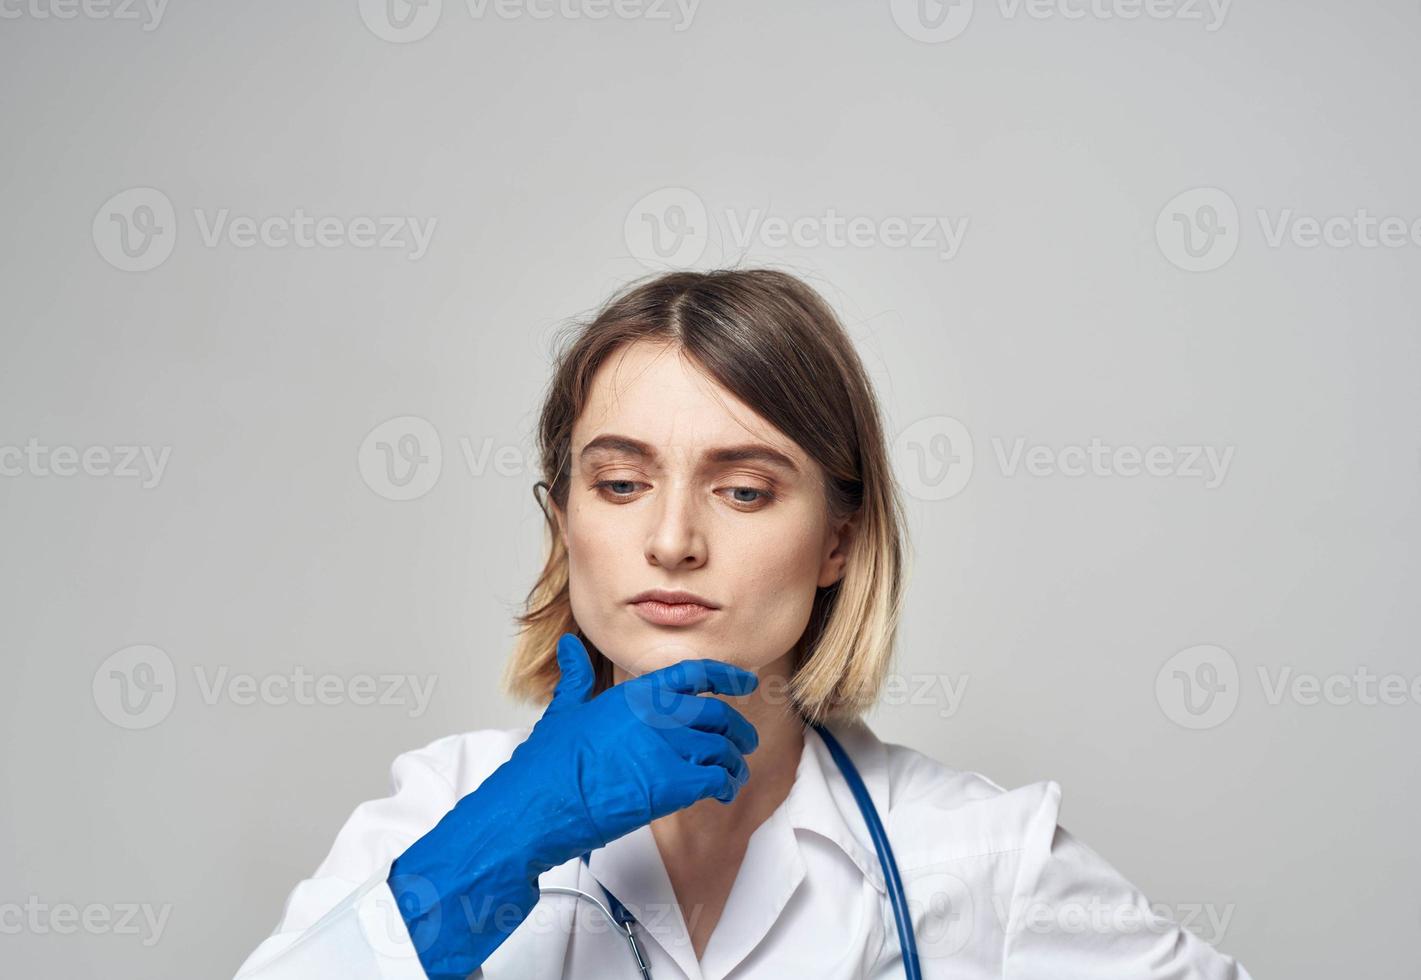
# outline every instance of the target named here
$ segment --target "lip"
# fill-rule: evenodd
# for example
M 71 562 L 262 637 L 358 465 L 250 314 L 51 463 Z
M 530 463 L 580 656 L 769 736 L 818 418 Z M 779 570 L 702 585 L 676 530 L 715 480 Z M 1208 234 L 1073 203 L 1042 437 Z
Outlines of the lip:
M 628 601 L 632 608 L 641 618 L 655 625 L 670 626 L 687 626 L 702 621 L 714 611 L 720 608 L 718 604 L 698 595 L 682 590 L 653 589 L 642 592 Z
M 651 600 L 631 603 L 633 610 L 645 620 L 655 625 L 670 626 L 688 626 L 707 618 L 715 609 L 696 603 L 667 603 Z
M 683 590 L 650 589 L 642 592 L 631 598 L 628 602 L 637 603 L 649 601 L 667 604 L 696 604 L 713 610 L 720 608 L 719 604 L 697 594 Z

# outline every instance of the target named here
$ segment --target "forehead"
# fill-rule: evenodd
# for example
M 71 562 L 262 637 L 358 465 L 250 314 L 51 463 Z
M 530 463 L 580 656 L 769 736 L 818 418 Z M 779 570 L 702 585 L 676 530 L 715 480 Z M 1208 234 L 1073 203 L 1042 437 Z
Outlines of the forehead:
M 679 347 L 641 342 L 627 346 L 604 361 L 594 377 L 585 408 L 573 426 L 572 451 L 575 457 L 590 440 L 609 432 L 647 442 L 661 452 L 686 453 L 724 445 L 759 442 L 781 451 L 799 465 L 807 463 L 807 456 L 793 441 L 704 372 Z

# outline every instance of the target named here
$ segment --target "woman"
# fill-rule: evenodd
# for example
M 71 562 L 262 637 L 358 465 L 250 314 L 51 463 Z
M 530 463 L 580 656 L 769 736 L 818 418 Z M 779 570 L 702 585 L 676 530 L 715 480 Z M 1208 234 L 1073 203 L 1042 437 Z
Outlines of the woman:
M 639 977 L 628 940 L 590 899 L 632 912 L 630 931 L 652 977 L 896 978 L 906 967 L 888 873 L 830 744 L 839 743 L 858 772 L 891 842 L 923 977 L 1247 979 L 1243 967 L 1153 911 L 1139 891 L 1058 825 L 1059 787 L 1049 780 L 1012 791 L 876 737 L 861 720 L 885 677 L 897 628 L 905 558 L 902 521 L 875 396 L 845 331 L 825 302 L 801 280 L 777 271 L 668 273 L 615 296 L 561 353 L 539 426 L 550 549 L 504 679 L 510 694 L 548 705 L 535 727 L 454 734 L 394 760 L 394 795 L 358 806 L 313 877 L 296 885 L 277 930 L 250 955 L 238 977 Z

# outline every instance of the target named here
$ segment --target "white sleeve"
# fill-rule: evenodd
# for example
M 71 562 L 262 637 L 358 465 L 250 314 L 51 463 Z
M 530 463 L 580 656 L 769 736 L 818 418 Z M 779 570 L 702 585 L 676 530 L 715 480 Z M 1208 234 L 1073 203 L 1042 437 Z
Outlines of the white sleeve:
M 298 883 L 287 899 L 283 914 L 274 932 L 253 951 L 239 969 L 234 980 L 313 980 L 330 977 L 345 980 L 426 980 L 406 925 L 386 881 L 392 862 L 439 821 L 459 797 L 449 778 L 445 761 L 459 736 L 448 736 L 424 748 L 398 756 L 391 766 L 392 795 L 358 805 L 338 834 L 329 853 L 311 877 Z
M 1149 903 L 1145 896 L 1110 864 L 1056 823 L 1058 797 L 1043 804 L 1022 851 L 1005 938 L 1003 980 L 1046 978 L 1053 980 L 1252 980 L 1247 970 L 1231 956 L 1225 955 Z

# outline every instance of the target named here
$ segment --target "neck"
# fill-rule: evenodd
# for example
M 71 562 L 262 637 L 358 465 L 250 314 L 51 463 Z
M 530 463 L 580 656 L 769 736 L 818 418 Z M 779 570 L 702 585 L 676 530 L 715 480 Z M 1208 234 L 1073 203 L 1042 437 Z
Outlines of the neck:
M 754 830 L 764 822 L 785 799 L 793 785 L 804 746 L 804 723 L 787 693 L 795 655 L 793 650 L 756 672 L 761 681 L 755 691 L 743 697 L 722 697 L 744 715 L 756 730 L 760 742 L 754 752 L 744 757 L 751 774 L 732 802 L 726 805 L 713 798 L 705 798 L 690 806 L 652 821 L 650 825 L 662 855 L 676 854 L 693 861 L 700 856 L 711 862 L 741 850 Z M 614 683 L 619 683 L 629 676 L 618 667 L 613 668 Z

